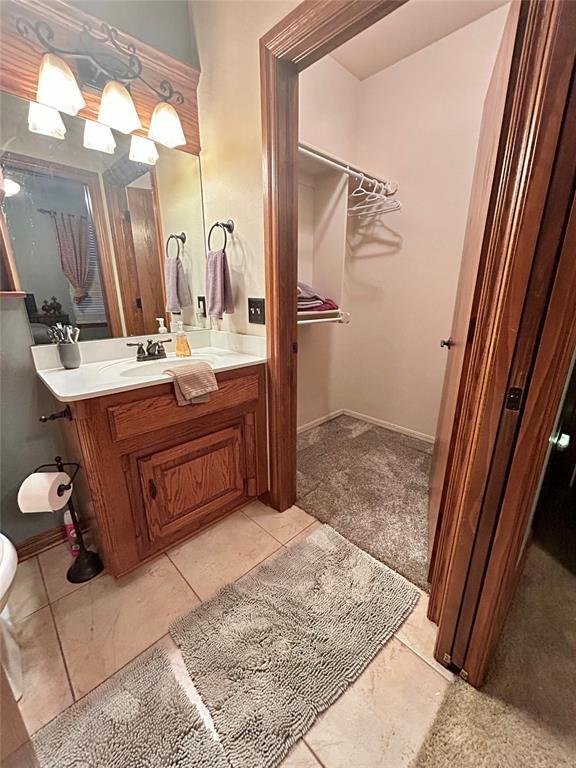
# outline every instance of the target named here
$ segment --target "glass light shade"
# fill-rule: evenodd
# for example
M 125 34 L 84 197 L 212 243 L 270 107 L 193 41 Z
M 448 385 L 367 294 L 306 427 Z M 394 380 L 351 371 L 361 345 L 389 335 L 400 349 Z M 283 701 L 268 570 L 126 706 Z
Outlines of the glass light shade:
M 28 127 L 31 132 L 41 134 L 58 139 L 65 139 L 66 128 L 59 112 L 54 108 L 34 102 L 30 102 L 28 117 Z
M 175 109 L 172 105 L 165 102 L 159 102 L 154 109 L 152 116 L 148 135 L 150 139 L 162 144 L 170 148 L 186 144 L 186 139 L 180 121 L 179 117 Z
M 40 66 L 37 91 L 37 101 L 41 104 L 48 106 L 70 115 L 75 116 L 86 104 L 72 71 L 66 62 L 54 54 L 48 53 L 43 56 Z
M 153 165 L 155 164 L 159 156 L 157 149 L 153 141 L 143 137 L 137 136 L 132 136 L 129 155 L 130 160 L 146 164 Z
M 3 192 L 5 197 L 11 197 L 19 193 L 21 189 L 21 185 L 13 179 L 9 178 L 3 178 L 0 182 L 0 188 Z
M 94 121 L 86 120 L 85 125 L 83 142 L 83 146 L 88 149 L 92 149 L 110 154 L 114 153 L 116 145 L 111 129 L 107 126 Z
M 98 122 L 108 126 L 125 134 L 128 134 L 141 128 L 141 123 L 135 108 L 131 95 L 124 85 L 116 81 L 109 81 L 104 88 L 102 95 L 98 118 Z

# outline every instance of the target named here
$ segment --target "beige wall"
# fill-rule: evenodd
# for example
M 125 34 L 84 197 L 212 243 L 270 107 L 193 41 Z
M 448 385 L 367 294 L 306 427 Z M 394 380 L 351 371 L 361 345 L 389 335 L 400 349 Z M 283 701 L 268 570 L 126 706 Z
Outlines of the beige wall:
M 349 227 L 342 307 L 352 314 L 350 326 L 337 326 L 339 334 L 333 369 L 325 374 L 340 381 L 343 388 L 335 401 L 343 408 L 430 437 L 435 431 L 447 353 L 439 347 L 439 339 L 449 336 L 483 102 L 507 12 L 505 6 L 362 82 L 357 81 L 358 95 L 352 161 L 377 176 L 398 181 L 403 211 L 368 220 L 361 228 Z M 311 377 L 301 372 L 302 385 Z M 322 88 L 321 79 L 316 78 L 316 87 Z M 321 119 L 328 137 L 325 116 Z
M 236 230 L 228 248 L 236 308 L 234 315 L 224 317 L 218 327 L 243 333 L 264 334 L 264 326 L 248 324 L 247 296 L 264 297 L 264 239 L 259 67 L 259 38 L 298 4 L 294 2 L 262 2 L 225 0 L 220 2 L 200 1 L 191 3 L 202 73 L 199 88 L 199 105 L 201 144 L 201 162 L 204 192 L 205 218 L 207 229 L 217 220 L 234 219 Z
M 506 10 L 501 9 L 363 82 L 358 81 L 332 59 L 322 60 L 301 75 L 301 139 L 366 166 L 371 172 L 399 180 L 404 211 L 384 219 L 384 226 L 363 240 L 346 261 L 345 308 L 352 312 L 352 325 L 311 329 L 301 355 L 301 410 L 316 397 L 329 407 L 340 406 L 431 436 L 434 432 L 446 356 L 437 343 L 449 331 L 482 104 Z M 199 91 L 205 216 L 207 229 L 215 220 L 233 218 L 238 228 L 228 250 L 235 294 L 236 312 L 219 323 L 221 328 L 255 334 L 264 333 L 264 328 L 247 323 L 246 297 L 264 295 L 262 170 L 258 39 L 297 4 L 290 2 L 200 1 L 191 3 L 202 72 Z M 342 396 L 318 382 L 328 374 L 344 388 Z M 338 354 L 323 340 L 338 332 Z M 306 419 L 323 408 L 306 409 Z
M 357 120 L 357 112 L 360 96 L 359 81 L 334 59 L 328 56 L 320 60 L 312 67 L 304 71 L 299 80 L 299 136 L 302 141 L 325 150 L 341 158 L 349 159 L 354 155 Z
M 185 271 L 188 278 L 195 304 L 193 308 L 183 308 L 182 317 L 183 321 L 188 324 L 202 325 L 204 321 L 196 316 L 196 296 L 204 294 L 205 236 L 203 214 L 200 164 L 198 156 L 158 146 L 159 157 L 155 167 L 162 231 L 163 244 L 169 235 L 185 232 L 187 239 L 182 252 L 182 259 Z

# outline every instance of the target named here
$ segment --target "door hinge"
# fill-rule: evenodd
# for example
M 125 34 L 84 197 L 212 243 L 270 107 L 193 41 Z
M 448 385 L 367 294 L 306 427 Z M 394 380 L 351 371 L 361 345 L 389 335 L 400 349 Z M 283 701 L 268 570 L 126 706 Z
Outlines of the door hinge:
M 292 346 L 292 350 L 293 354 L 298 354 L 298 342 L 293 342 Z
M 444 653 L 443 658 L 443 662 L 448 665 L 451 664 L 451 655 L 447 653 Z
M 473 340 L 474 335 L 476 327 L 477 318 L 475 314 L 470 318 L 470 322 L 468 330 L 467 339 L 467 343 L 471 343 Z
M 510 387 L 507 394 L 505 409 L 513 411 L 519 411 L 522 399 L 523 391 L 520 387 Z
M 468 673 L 465 669 L 461 669 L 459 673 L 459 676 L 465 681 L 469 680 L 468 679 Z

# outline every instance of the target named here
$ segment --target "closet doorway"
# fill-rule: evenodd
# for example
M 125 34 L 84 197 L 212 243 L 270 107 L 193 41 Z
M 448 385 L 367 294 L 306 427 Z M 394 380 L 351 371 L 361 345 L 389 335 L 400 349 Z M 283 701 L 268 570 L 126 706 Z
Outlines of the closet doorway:
M 509 387 L 514 346 L 529 287 L 529 280 L 560 133 L 574 57 L 568 32 L 572 19 L 571 4 L 560 0 L 550 3 L 528 2 L 511 4 L 484 102 L 463 251 L 451 332 L 442 333 L 448 357 L 433 451 L 429 518 L 432 534 L 430 617 L 441 626 L 435 657 L 453 669 L 451 651 L 458 639 L 457 618 L 466 593 L 471 551 L 484 536 L 485 568 L 492 531 L 481 527 L 485 491 L 490 489 L 491 472 L 505 465 L 511 451 L 524 396 L 523 386 Z M 381 1 L 362 3 L 352 1 L 335 4 L 303 3 L 261 40 L 261 59 L 266 195 L 267 312 L 269 363 L 270 502 L 281 511 L 296 501 L 298 357 L 302 350 L 296 303 L 298 275 L 298 74 L 389 14 L 402 13 L 404 3 Z M 355 314 L 350 312 L 350 327 L 338 322 L 319 323 L 312 333 L 346 331 L 355 324 Z M 511 427 L 492 465 L 503 408 Z M 353 369 L 360 349 L 352 344 L 340 364 Z M 362 430 L 372 440 L 370 424 L 363 418 L 361 427 L 345 422 L 341 428 L 352 432 Z M 410 199 L 410 179 L 398 178 L 400 201 L 404 187 Z M 396 441 L 421 439 L 422 435 L 395 433 Z M 478 685 L 482 676 L 482 664 L 468 679 Z M 325 468 L 329 467 L 331 446 L 325 445 Z M 386 182 L 386 167 L 372 175 Z M 532 313 L 536 326 L 543 310 L 541 306 Z M 341 290 L 342 310 L 347 312 L 345 287 Z M 323 348 L 314 361 L 321 364 Z M 401 335 L 402 326 L 391 330 Z M 498 499 L 487 500 L 497 507 Z M 413 141 L 418 141 L 416 124 Z

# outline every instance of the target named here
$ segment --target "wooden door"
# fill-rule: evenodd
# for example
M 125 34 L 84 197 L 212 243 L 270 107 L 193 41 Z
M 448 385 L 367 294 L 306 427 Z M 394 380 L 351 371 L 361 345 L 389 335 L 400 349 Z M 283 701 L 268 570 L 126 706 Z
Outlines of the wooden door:
M 540 479 L 545 466 L 550 443 L 576 347 L 576 202 L 573 189 L 576 178 L 573 161 L 571 170 L 572 176 L 571 205 L 567 224 L 563 229 L 556 248 L 560 256 L 533 364 L 530 373 L 525 405 L 513 449 L 499 513 L 491 532 L 491 550 L 483 576 L 482 587 L 477 601 L 467 644 L 462 650 L 462 667 L 471 681 L 478 685 L 483 679 L 523 568 L 525 550 L 529 537 L 532 513 L 538 496 Z M 550 206 L 561 219 L 563 214 L 558 210 L 558 200 L 551 200 Z M 576 108 L 571 117 L 572 127 L 576 127 Z M 575 140 L 572 136 L 567 147 L 573 151 Z
M 163 276 L 161 266 L 163 262 L 159 248 L 160 241 L 156 218 L 153 193 L 151 189 L 128 187 L 126 191 L 133 243 L 133 249 L 138 286 L 144 332 L 149 333 L 156 332 L 158 325 L 155 318 L 165 316 L 165 305 L 163 285 Z
M 429 538 L 429 578 L 431 582 L 439 546 L 443 506 L 446 496 L 445 479 L 448 475 L 458 428 L 458 406 L 461 383 L 465 378 L 470 359 L 470 350 L 476 322 L 475 297 L 481 263 L 482 249 L 490 224 L 488 219 L 489 205 L 495 180 L 496 161 L 519 15 L 520 3 L 515 1 L 510 9 L 484 104 L 473 182 L 454 313 L 449 337 L 451 344 L 445 348 L 448 359 L 444 381 L 431 468 L 428 522 Z
M 248 496 L 242 427 L 239 423 L 139 459 L 138 464 L 149 541 L 154 544 L 172 537 L 185 529 L 191 532 L 216 514 L 235 505 Z
M 476 685 L 481 684 L 489 653 L 481 659 L 469 653 L 473 627 L 477 625 L 478 606 L 493 555 L 493 543 L 518 432 L 521 427 L 532 366 L 573 193 L 576 116 L 572 83 L 576 51 L 572 32 L 576 24 L 576 4 L 569 2 L 522 4 L 518 28 L 523 45 L 515 47 L 495 173 L 502 178 L 489 204 L 495 218 L 485 264 L 479 268 L 487 274 L 477 306 L 478 319 L 471 345 L 469 369 L 459 393 L 460 414 L 449 483 L 446 488 L 445 515 L 435 561 L 429 615 L 440 624 L 434 656 L 460 671 L 463 677 Z M 538 475 L 532 455 L 526 453 L 523 460 L 528 474 Z M 495 621 L 484 625 L 484 632 L 497 634 Z M 517 489 L 524 493 L 525 485 L 517 484 Z
M 145 189 L 131 188 L 115 184 L 105 177 L 104 184 L 116 261 L 127 336 L 157 333 L 156 317 L 165 316 L 163 262 L 160 251 L 160 235 L 153 192 Z

